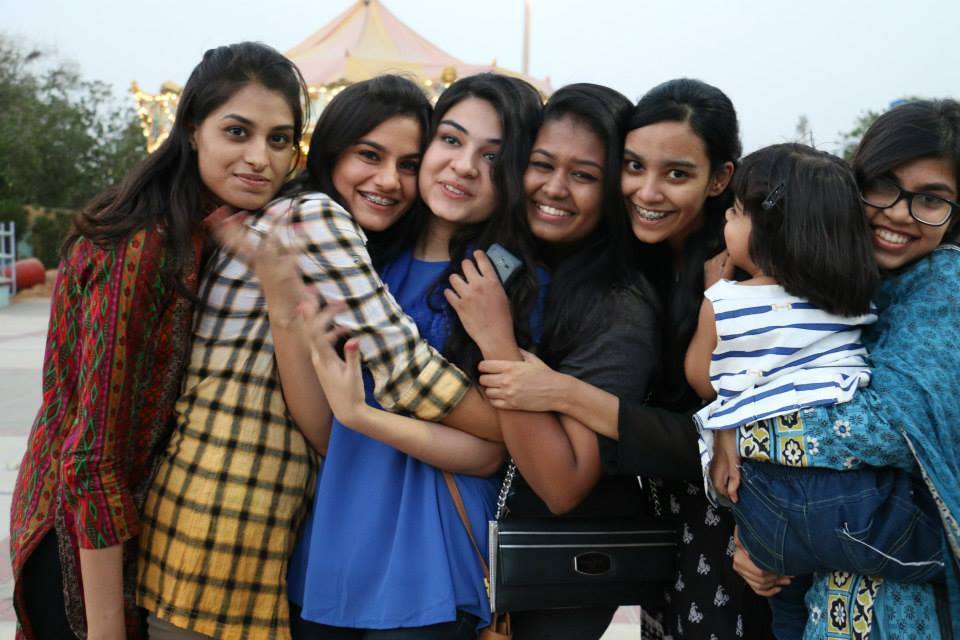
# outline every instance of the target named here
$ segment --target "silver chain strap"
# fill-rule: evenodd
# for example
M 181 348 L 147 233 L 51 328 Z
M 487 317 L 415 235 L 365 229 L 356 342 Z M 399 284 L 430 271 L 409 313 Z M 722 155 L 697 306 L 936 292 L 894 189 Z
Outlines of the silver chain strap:
M 659 517 L 663 516 L 663 512 L 659 494 L 659 488 L 661 484 L 660 480 L 656 479 L 648 479 L 649 493 L 655 515 Z
M 501 520 L 510 511 L 506 504 L 509 495 L 513 480 L 517 472 L 517 468 L 512 458 L 507 468 L 497 501 L 497 509 L 495 517 L 497 521 Z

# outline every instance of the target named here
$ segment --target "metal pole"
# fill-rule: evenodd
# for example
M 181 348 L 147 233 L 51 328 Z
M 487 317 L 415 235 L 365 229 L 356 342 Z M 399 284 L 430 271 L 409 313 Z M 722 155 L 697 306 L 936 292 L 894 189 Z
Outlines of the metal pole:
M 524 14 L 523 47 L 523 57 L 522 70 L 525 75 L 529 75 L 529 59 L 530 37 L 530 26 L 531 0 L 524 0 Z

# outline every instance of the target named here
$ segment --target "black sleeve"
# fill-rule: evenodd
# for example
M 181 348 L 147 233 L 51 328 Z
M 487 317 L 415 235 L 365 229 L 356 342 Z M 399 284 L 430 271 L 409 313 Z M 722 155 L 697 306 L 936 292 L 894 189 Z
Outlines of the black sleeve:
M 582 338 L 577 340 L 576 347 L 563 356 L 556 369 L 619 397 L 641 402 L 647 397 L 650 380 L 656 372 L 660 357 L 659 332 L 656 314 L 651 304 L 643 294 L 633 288 L 610 293 L 608 314 L 602 330 L 597 332 L 586 326 Z
M 696 429 L 691 413 L 682 413 L 648 406 L 621 397 L 618 422 L 619 442 L 599 436 L 601 462 L 607 475 L 635 475 L 659 478 L 697 481 L 702 479 Z

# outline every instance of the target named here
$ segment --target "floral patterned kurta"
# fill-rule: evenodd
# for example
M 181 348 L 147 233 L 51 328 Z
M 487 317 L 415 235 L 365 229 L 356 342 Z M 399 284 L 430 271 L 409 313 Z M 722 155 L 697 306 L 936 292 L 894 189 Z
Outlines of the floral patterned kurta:
M 960 360 L 956 346 L 960 338 L 960 252 L 952 245 L 946 245 L 885 280 L 877 297 L 880 314 L 878 324 L 863 334 L 873 362 L 873 382 L 846 403 L 806 410 L 800 415 L 759 422 L 740 432 L 740 455 L 790 466 L 813 466 L 845 470 L 887 465 L 913 471 L 918 465 L 939 507 L 954 555 L 960 558 L 960 532 L 957 525 L 960 473 L 956 453 L 960 446 L 960 405 L 957 385 L 960 378 Z M 932 588 L 928 585 L 900 584 L 875 576 L 862 576 L 840 571 L 820 573 L 806 597 L 809 615 L 805 639 L 857 639 L 897 637 L 919 640 L 941 638 Z
M 905 457 L 918 466 L 939 507 L 948 546 L 945 555 L 960 559 L 960 529 L 956 523 L 960 510 L 960 432 L 960 350 L 960 250 L 949 243 L 885 280 L 877 299 L 881 318 L 870 336 L 869 346 L 875 366 L 872 386 L 861 391 L 853 402 L 830 408 L 827 412 L 837 431 L 829 447 L 832 454 L 852 465 L 901 466 Z M 809 615 L 805 638 L 907 638 L 913 640 L 941 638 L 931 586 L 903 584 L 839 572 L 818 575 L 806 599 Z M 955 573 L 948 569 L 946 576 L 955 636 L 960 630 L 959 592 Z

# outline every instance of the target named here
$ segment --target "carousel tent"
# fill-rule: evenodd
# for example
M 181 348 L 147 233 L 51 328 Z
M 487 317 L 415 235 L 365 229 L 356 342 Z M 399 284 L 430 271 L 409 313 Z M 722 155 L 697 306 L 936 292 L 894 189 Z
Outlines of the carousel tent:
M 347 85 L 385 73 L 401 73 L 415 78 L 430 98 L 434 99 L 457 78 L 486 71 L 494 71 L 527 79 L 546 97 L 551 91 L 548 81 L 535 79 L 497 66 L 495 61 L 488 64 L 467 64 L 438 48 L 398 19 L 378 0 L 359 0 L 326 25 L 286 52 L 287 56 L 296 63 L 308 84 L 315 115 L 340 90 Z M 145 93 L 134 83 L 132 90 L 138 103 L 139 111 L 149 151 L 155 149 L 163 140 L 175 113 L 179 87 L 167 82 L 158 94 Z
M 441 83 L 445 79 L 453 79 L 486 71 L 495 71 L 526 78 L 544 94 L 550 93 L 548 83 L 497 67 L 495 62 L 488 64 L 467 64 L 438 48 L 399 20 L 378 0 L 360 0 L 332 21 L 286 53 L 299 67 L 309 85 L 316 87 L 334 84 L 346 84 L 369 78 L 382 73 L 395 72 L 412 74 L 422 82 Z

